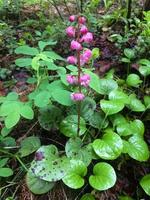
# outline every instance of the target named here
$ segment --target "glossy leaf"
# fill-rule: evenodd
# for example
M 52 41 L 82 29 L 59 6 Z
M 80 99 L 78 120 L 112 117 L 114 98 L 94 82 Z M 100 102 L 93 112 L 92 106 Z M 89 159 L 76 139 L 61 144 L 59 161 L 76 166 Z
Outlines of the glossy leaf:
M 150 174 L 145 175 L 142 179 L 141 178 L 140 184 L 143 189 L 146 193 L 146 194 L 150 196 Z
M 122 110 L 123 110 L 124 106 L 124 103 L 122 101 L 118 100 L 101 100 L 100 103 L 101 108 L 105 113 L 106 115 L 110 115 L 115 114 Z
M 100 79 L 99 85 L 100 83 L 100 89 L 99 93 L 103 95 L 107 95 L 112 91 L 118 88 L 118 86 L 117 82 L 112 79 Z

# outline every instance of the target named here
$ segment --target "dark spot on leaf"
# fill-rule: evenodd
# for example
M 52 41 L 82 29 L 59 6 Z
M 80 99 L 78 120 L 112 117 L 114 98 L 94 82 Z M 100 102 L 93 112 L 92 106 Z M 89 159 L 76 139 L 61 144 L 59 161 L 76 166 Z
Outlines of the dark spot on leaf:
M 53 164 L 53 165 L 57 165 L 58 163 L 56 160 Z
M 43 152 L 36 152 L 35 155 L 35 159 L 36 161 L 40 161 L 44 159 L 45 158 Z

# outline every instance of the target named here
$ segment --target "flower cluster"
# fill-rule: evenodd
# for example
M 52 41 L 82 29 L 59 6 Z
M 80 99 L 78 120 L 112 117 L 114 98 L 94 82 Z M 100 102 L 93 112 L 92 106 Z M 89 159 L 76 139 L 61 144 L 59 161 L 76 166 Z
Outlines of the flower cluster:
M 67 27 L 66 32 L 67 36 L 71 38 L 72 38 L 71 44 L 70 46 L 71 50 L 75 51 L 75 55 L 72 55 L 67 58 L 67 62 L 70 64 L 77 65 L 79 73 L 78 76 L 70 75 L 67 76 L 67 81 L 70 85 L 79 86 L 79 88 L 84 87 L 88 87 L 90 82 L 90 76 L 87 74 L 82 74 L 81 69 L 80 67 L 83 66 L 89 62 L 92 56 L 92 51 L 89 49 L 84 49 L 83 47 L 84 43 L 89 44 L 93 41 L 93 34 L 90 32 L 89 31 L 85 24 L 86 24 L 86 18 L 82 16 L 77 17 L 73 15 L 69 17 L 69 21 L 72 23 L 73 21 L 74 23 L 76 25 Z M 75 101 L 82 101 L 85 97 L 83 93 L 82 94 L 81 90 L 80 88 L 78 93 L 72 93 L 71 95 L 71 99 Z

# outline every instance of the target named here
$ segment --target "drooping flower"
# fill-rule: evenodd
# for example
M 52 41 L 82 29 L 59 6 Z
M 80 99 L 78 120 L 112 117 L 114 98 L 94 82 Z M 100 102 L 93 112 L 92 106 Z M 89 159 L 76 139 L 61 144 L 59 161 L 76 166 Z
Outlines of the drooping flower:
M 93 34 L 90 32 L 88 32 L 84 35 L 83 36 L 81 39 L 83 42 L 87 43 L 91 43 L 93 40 Z
M 92 55 L 92 51 L 90 49 L 86 49 L 83 53 L 83 57 L 85 61 L 85 62 L 89 62 L 90 58 L 91 60 Z
M 72 93 L 71 95 L 71 99 L 74 101 L 82 101 L 85 97 L 85 95 L 84 94 L 79 92 L 80 93 Z
M 86 20 L 86 18 L 84 17 L 79 17 L 78 22 L 81 24 L 85 24 Z
M 70 22 L 74 22 L 76 18 L 74 15 L 71 15 L 69 18 L 69 20 Z
M 67 58 L 67 62 L 70 64 L 76 64 L 77 62 L 77 58 L 74 56 L 70 56 Z
M 88 87 L 91 79 L 90 76 L 91 75 L 85 74 L 81 76 L 80 79 L 80 84 L 85 87 Z
M 69 37 L 75 37 L 75 28 L 71 26 L 69 26 L 68 28 L 67 26 L 66 33 Z
M 88 28 L 84 25 L 83 25 L 80 30 L 80 33 L 84 35 L 85 34 L 88 32 Z
M 67 75 L 66 79 L 68 83 L 72 85 L 77 83 L 77 80 L 75 76 L 71 75 Z
M 74 50 L 82 50 L 82 47 L 80 43 L 74 40 L 71 42 L 71 49 Z

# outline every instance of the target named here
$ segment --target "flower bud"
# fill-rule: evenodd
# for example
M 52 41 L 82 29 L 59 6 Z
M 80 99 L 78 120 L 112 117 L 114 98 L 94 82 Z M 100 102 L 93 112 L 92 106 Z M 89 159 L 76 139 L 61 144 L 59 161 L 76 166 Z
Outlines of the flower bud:
M 91 43 L 93 40 L 93 34 L 90 32 L 89 32 L 84 35 L 83 36 L 81 40 L 85 42 L 86 43 Z
M 70 23 L 71 22 L 74 22 L 76 17 L 73 15 L 72 14 L 69 18 Z
M 74 56 L 70 56 L 67 58 L 67 62 L 70 64 L 76 64 L 77 62 L 77 58 Z
M 89 62 L 90 58 L 91 60 L 92 55 L 92 51 L 89 49 L 85 50 L 83 53 L 83 57 L 86 62 Z
M 80 33 L 84 35 L 85 34 L 88 32 L 88 28 L 84 25 L 83 25 L 80 30 Z
M 91 79 L 90 76 L 91 75 L 85 74 L 84 75 L 80 77 L 80 84 L 85 87 L 88 87 Z
M 71 26 L 69 26 L 66 30 L 67 35 L 70 37 L 75 37 L 75 28 Z
M 71 42 L 71 49 L 74 50 L 82 50 L 82 47 L 80 43 L 74 40 Z
M 78 22 L 81 24 L 85 24 L 86 20 L 86 18 L 84 17 L 79 17 Z
M 76 77 L 72 75 L 67 75 L 66 79 L 68 83 L 72 85 L 77 83 Z
M 71 99 L 74 101 L 82 101 L 85 97 L 83 93 L 72 93 L 71 95 Z

